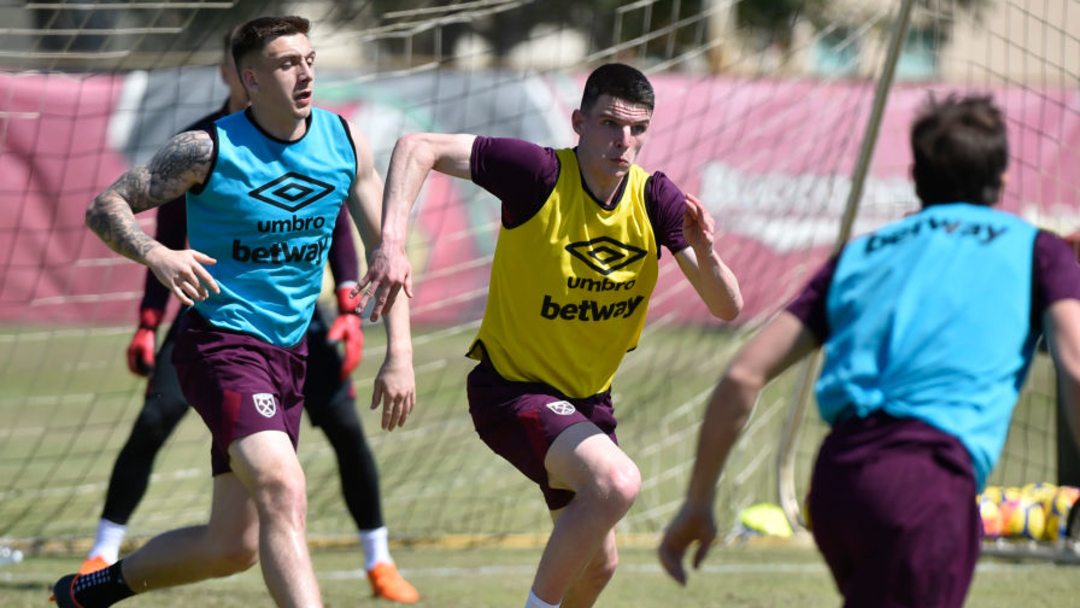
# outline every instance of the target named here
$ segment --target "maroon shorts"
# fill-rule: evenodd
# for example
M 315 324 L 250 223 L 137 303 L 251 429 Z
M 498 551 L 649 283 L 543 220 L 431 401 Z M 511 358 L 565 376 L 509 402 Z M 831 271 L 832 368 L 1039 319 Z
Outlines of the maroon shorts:
M 572 491 L 550 487 L 544 461 L 549 448 L 559 434 L 572 425 L 583 422 L 592 422 L 614 442 L 618 443 L 615 433 L 616 422 L 613 411 L 610 391 L 582 399 L 568 398 L 552 387 L 541 383 L 512 382 L 501 377 L 488 362 L 483 361 L 468 374 L 467 389 L 471 415 L 476 430 L 480 437 L 493 451 L 507 460 L 541 488 L 549 509 L 554 510 L 565 507 L 575 495 Z
M 960 608 L 970 585 L 979 552 L 981 525 L 975 500 L 976 490 L 970 455 L 960 442 L 954 437 L 915 419 L 898 419 L 878 414 L 865 419 L 852 419 L 837 424 L 822 444 L 812 477 L 808 505 L 813 534 L 844 598 L 844 608 L 893 607 Z
M 286 432 L 295 449 L 298 443 L 303 397 L 302 391 L 305 374 L 306 343 L 287 349 L 271 345 L 250 335 L 220 330 L 210 325 L 192 309 L 182 319 L 172 358 L 186 399 L 199 413 L 212 435 L 211 459 L 213 476 L 230 471 L 228 447 L 233 440 L 267 430 Z

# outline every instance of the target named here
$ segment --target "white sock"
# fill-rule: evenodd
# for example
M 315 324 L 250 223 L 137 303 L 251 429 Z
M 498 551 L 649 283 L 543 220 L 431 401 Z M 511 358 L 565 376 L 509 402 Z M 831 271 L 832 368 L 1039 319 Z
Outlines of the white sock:
M 103 518 L 99 522 L 96 535 L 95 542 L 88 555 L 88 557 L 100 556 L 108 562 L 112 564 L 118 561 L 120 547 L 126 533 L 126 525 L 118 524 Z
M 361 543 L 362 549 L 365 555 L 365 570 L 371 571 L 377 564 L 383 562 L 390 563 L 394 563 L 389 552 L 387 540 L 387 528 L 384 526 L 379 528 L 370 530 L 361 530 L 359 536 Z
M 551 604 L 544 601 L 537 597 L 534 592 L 530 589 L 529 595 L 526 603 L 525 608 L 558 608 L 562 603 Z

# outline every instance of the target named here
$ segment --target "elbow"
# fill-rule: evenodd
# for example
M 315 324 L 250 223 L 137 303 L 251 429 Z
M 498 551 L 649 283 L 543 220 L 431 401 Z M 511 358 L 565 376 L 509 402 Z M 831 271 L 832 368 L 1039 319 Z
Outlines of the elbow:
M 409 133 L 399 137 L 396 147 L 404 152 L 408 152 L 414 150 L 422 143 L 426 136 L 426 133 Z
M 395 145 L 387 175 L 388 184 L 394 181 L 390 176 L 391 173 L 400 172 L 408 179 L 415 179 L 419 175 L 421 182 L 436 166 L 438 159 L 436 134 L 428 133 L 410 133 L 400 137 Z
M 740 292 L 737 290 L 723 301 L 709 307 L 711 314 L 715 317 L 725 321 L 732 321 L 736 319 L 743 309 L 744 301 Z
M 725 430 L 725 434 L 734 437 L 741 433 L 751 414 L 758 392 L 744 384 L 741 379 L 728 373 L 721 380 L 716 387 L 710 403 L 710 413 L 706 415 L 710 417 Z
M 97 228 L 100 224 L 100 219 L 102 216 L 101 210 L 99 204 L 99 199 L 95 199 L 87 208 L 84 215 L 84 222 L 87 227 L 96 232 L 97 232 Z
M 419 159 L 423 160 L 425 156 L 430 157 L 431 143 L 431 133 L 411 133 L 401 136 L 396 143 L 394 154 L 403 156 L 410 159 Z
M 751 397 L 747 409 L 744 413 L 748 414 L 753 402 L 766 384 L 766 377 L 757 370 L 737 360 L 728 368 L 723 377 L 720 384 L 733 393 Z

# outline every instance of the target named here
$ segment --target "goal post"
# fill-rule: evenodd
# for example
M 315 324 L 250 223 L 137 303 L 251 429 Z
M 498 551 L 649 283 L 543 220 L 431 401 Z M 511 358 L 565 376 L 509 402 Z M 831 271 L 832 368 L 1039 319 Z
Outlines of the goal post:
M 937 49 L 941 72 L 953 82 L 933 83 L 929 90 L 956 88 L 991 93 L 1006 107 L 1010 140 L 1010 172 L 1040 165 L 1044 182 L 1032 188 L 1032 179 L 1006 192 L 1005 206 L 1041 226 L 1064 235 L 1074 230 L 1080 181 L 1052 161 L 1044 168 L 1032 154 L 1034 139 L 1056 150 L 1065 158 L 1075 158 L 1080 141 L 1073 137 L 1060 138 L 1045 129 L 1042 119 L 1022 110 L 1036 108 L 1041 117 L 1061 103 L 1059 94 L 1079 77 L 1076 58 L 1067 56 L 1065 49 L 1080 49 L 1069 25 L 1077 23 L 1078 4 L 1070 2 L 1034 7 L 1030 3 L 1007 2 L 993 8 L 972 3 L 926 2 L 913 7 L 916 23 L 931 24 L 930 40 L 945 41 L 945 47 Z M 1080 460 L 1074 440 L 1065 427 L 1064 404 L 1057 400 L 1055 371 L 1044 351 L 1038 354 L 1021 396 L 1000 462 L 989 480 L 990 485 L 1019 487 L 1038 483 L 1076 485 Z M 801 506 L 809 489 L 810 463 L 826 429 L 819 419 L 807 414 L 813 400 L 811 385 L 822 363 L 818 351 L 802 367 L 780 443 L 778 489 L 779 500 L 793 527 L 806 526 Z M 986 539 L 983 554 L 1016 557 L 1032 557 L 1080 564 L 1080 544 L 1075 537 L 1048 541 Z M 912 10 L 909 2 L 900 5 L 889 56 L 878 82 L 879 96 L 886 88 L 889 75 L 897 66 L 892 60 L 896 42 L 909 36 L 896 35 L 906 26 L 903 11 Z M 958 31 L 982 43 L 955 51 L 945 48 Z M 1071 131 L 1077 108 L 1069 107 L 1055 133 Z M 845 216 L 837 246 L 847 242 L 846 225 L 853 213 Z M 876 126 L 871 120 L 863 141 L 871 141 Z M 1030 46 L 1034 31 L 1045 37 L 1039 45 Z M 849 211 L 858 207 L 857 196 L 852 196 Z M 947 22 L 950 32 L 932 31 Z M 859 181 L 863 167 L 857 167 L 853 181 Z
M 862 193 L 862 187 L 868 173 L 896 68 L 908 29 L 914 0 L 903 0 L 897 9 L 894 19 L 887 53 L 876 85 L 873 107 L 864 132 L 859 156 L 853 173 L 851 186 L 833 252 L 838 253 L 850 238 Z M 800 501 L 796 489 L 794 460 L 797 454 L 798 434 L 805 421 L 810 401 L 813 383 L 820 371 L 823 353 L 817 349 L 802 365 L 791 408 L 783 427 L 778 458 L 778 500 L 792 527 L 796 529 L 805 523 L 805 518 L 800 516 Z

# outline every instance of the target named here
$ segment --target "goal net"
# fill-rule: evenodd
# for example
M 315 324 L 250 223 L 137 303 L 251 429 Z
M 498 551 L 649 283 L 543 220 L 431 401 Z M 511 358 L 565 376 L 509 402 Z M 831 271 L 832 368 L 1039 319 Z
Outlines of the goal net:
M 43 551 L 85 550 L 96 526 L 113 461 L 143 403 L 145 381 L 128 373 L 123 354 L 135 328 L 145 269 L 110 252 L 83 225 L 83 211 L 93 197 L 185 125 L 219 107 L 227 93 L 216 71 L 225 29 L 258 14 L 300 14 L 313 20 L 312 42 L 318 53 L 316 104 L 351 118 L 370 139 L 382 175 L 397 136 L 414 131 L 462 132 L 522 138 L 555 148 L 575 145 L 568 121 L 589 70 L 606 61 L 626 61 L 646 71 L 656 88 L 657 108 L 639 163 L 703 198 L 722 232 L 717 249 L 741 279 L 747 309 L 735 324 L 713 320 L 666 253 L 640 346 L 626 357 L 613 387 L 620 443 L 641 468 L 645 487 L 619 532 L 650 535 L 659 532 L 682 501 L 705 400 L 737 347 L 797 292 L 842 236 L 851 199 L 850 234 L 859 234 L 918 208 L 908 177 L 907 126 L 928 91 L 989 91 L 1007 111 L 1012 148 L 1005 208 L 1062 233 L 1080 225 L 1080 99 L 1080 3 L 1075 0 L 924 0 L 901 22 L 895 2 L 683 0 L 596 1 L 549 0 L 229 2 L 32 2 L 0 10 L 6 26 L 0 50 L 0 301 L 0 541 Z M 418 405 L 405 428 L 386 434 L 365 407 L 385 344 L 381 327 L 366 326 L 365 360 L 353 375 L 366 434 L 378 460 L 385 517 L 392 538 L 467 543 L 546 535 L 551 522 L 535 487 L 478 441 L 468 413 L 463 381 L 472 364 L 463 355 L 479 326 L 499 222 L 499 201 L 467 182 L 432 175 L 417 201 L 409 242 L 417 293 L 412 304 Z M 796 429 L 785 424 L 800 391 L 797 370 L 767 388 L 721 480 L 718 521 L 729 527 L 740 508 L 780 500 L 781 462 L 788 462 L 790 494 L 801 495 L 822 429 L 811 402 Z M 134 540 L 205 519 L 209 502 L 208 435 L 197 415 L 188 415 L 158 455 L 150 489 L 128 526 Z M 1057 480 L 1054 375 L 1042 359 L 1035 367 L 995 479 L 1004 484 Z M 341 498 L 334 452 L 321 432 L 304 423 L 299 453 L 308 477 L 310 535 L 351 540 L 356 529 Z M 143 229 L 153 233 L 155 212 L 139 215 Z

